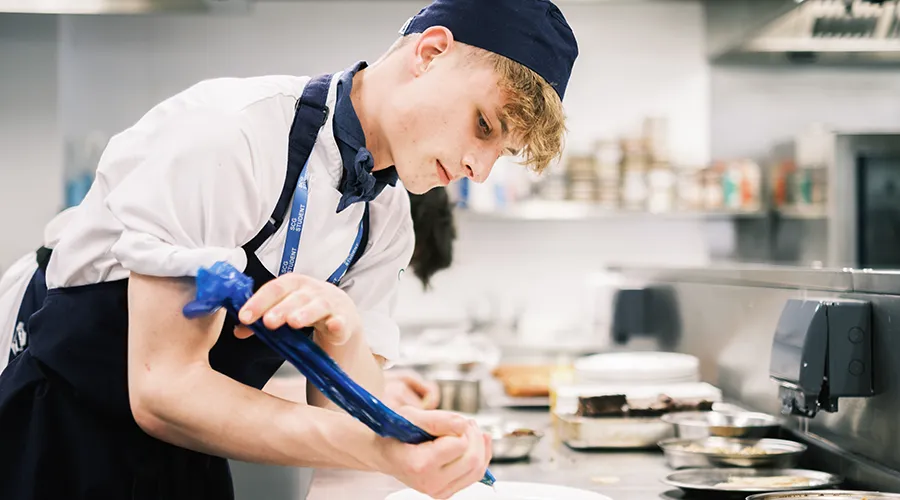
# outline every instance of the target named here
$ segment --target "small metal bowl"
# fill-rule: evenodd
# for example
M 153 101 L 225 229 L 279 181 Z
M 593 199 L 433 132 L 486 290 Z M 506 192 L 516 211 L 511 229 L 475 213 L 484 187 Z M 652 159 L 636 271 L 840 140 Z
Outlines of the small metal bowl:
M 677 412 L 664 415 L 661 420 L 674 426 L 676 436 L 685 439 L 700 439 L 708 437 L 721 437 L 747 439 L 760 439 L 774 434 L 781 425 L 780 419 L 763 413 L 741 412 L 727 412 L 711 411 L 709 412 Z
M 777 468 L 784 469 L 796 467 L 800 457 L 808 447 L 804 444 L 788 440 L 774 439 L 748 440 L 712 437 L 698 440 L 674 438 L 662 441 L 658 444 L 663 450 L 668 465 L 674 469 L 697 467 L 712 468 L 725 467 Z M 757 454 L 740 453 L 745 449 L 751 447 L 761 450 L 765 453 Z
M 499 422 L 495 423 L 480 424 L 480 428 L 492 437 L 492 447 L 493 461 L 516 461 L 528 458 L 535 447 L 543 437 L 543 433 L 515 422 Z

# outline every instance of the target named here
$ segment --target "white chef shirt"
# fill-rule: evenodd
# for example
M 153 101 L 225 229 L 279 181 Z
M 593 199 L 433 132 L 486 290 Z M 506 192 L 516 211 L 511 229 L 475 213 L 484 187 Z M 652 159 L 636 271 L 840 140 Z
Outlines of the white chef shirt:
M 57 245 L 47 271 L 48 288 L 77 286 L 127 278 L 130 272 L 163 277 L 195 276 L 198 269 L 224 260 L 242 270 L 247 266 L 243 247 L 267 222 L 282 190 L 286 174 L 288 138 L 296 104 L 309 78 L 289 76 L 250 77 L 206 80 L 158 104 L 130 128 L 112 138 L 100 160 L 95 181 L 71 224 Z M 387 187 L 370 205 L 370 230 L 364 254 L 346 274 L 340 285 L 354 301 L 361 315 L 366 339 L 372 351 L 390 361 L 398 357 L 399 329 L 391 318 L 402 270 L 408 265 L 415 242 L 407 194 L 399 181 L 396 187 Z M 332 114 L 320 132 L 309 161 L 309 200 L 294 271 L 326 280 L 350 252 L 365 205 L 359 202 L 336 214 L 343 165 L 333 133 Z M 284 224 L 255 253 L 269 272 L 278 275 L 288 224 Z M 337 74 L 332 80 L 328 98 L 328 109 L 334 109 Z

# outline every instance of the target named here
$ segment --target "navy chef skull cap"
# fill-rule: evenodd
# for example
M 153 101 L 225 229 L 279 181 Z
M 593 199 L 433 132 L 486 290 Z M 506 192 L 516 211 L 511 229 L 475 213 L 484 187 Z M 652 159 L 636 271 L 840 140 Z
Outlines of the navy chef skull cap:
M 424 32 L 428 27 L 439 26 L 447 27 L 458 41 L 504 56 L 529 68 L 541 77 L 555 89 L 562 101 L 578 51 L 576 39 L 561 11 L 550 0 L 435 0 L 406 23 L 400 31 L 401 36 Z

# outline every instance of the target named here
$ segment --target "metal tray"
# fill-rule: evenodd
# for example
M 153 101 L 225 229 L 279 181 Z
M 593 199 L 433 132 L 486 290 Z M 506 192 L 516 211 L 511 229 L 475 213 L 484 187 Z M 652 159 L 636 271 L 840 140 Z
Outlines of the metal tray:
M 763 493 L 749 496 L 746 500 L 807 500 L 811 499 L 818 500 L 877 500 L 888 499 L 895 500 L 900 499 L 900 494 L 874 492 L 860 491 L 836 490 L 827 490 L 817 491 L 789 492 Z
M 580 450 L 595 449 L 644 449 L 656 447 L 660 440 L 671 438 L 674 434 L 674 428 L 657 417 L 647 418 L 632 417 L 628 418 L 608 417 L 589 418 L 570 414 L 556 414 L 556 429 L 561 441 L 571 448 Z
M 708 469 L 702 468 L 684 470 L 671 474 L 662 480 L 665 484 L 677 487 L 689 493 L 726 492 L 735 493 L 756 493 L 776 491 L 780 492 L 819 489 L 831 487 L 841 483 L 844 479 L 839 476 L 817 471 L 798 469 L 764 469 L 724 468 Z M 731 477 L 752 477 L 757 478 L 787 476 L 803 477 L 810 480 L 810 484 L 803 486 L 758 486 L 718 485 L 728 482 Z
M 808 447 L 804 444 L 788 440 L 776 439 L 746 440 L 716 437 L 701 439 L 682 439 L 678 438 L 663 440 L 658 444 L 663 450 L 668 465 L 674 469 L 703 467 L 704 468 L 732 467 L 765 468 L 792 468 L 796 466 L 801 455 Z M 761 448 L 767 453 L 759 455 L 741 454 L 738 452 L 747 447 Z M 692 445 L 700 449 L 684 449 Z

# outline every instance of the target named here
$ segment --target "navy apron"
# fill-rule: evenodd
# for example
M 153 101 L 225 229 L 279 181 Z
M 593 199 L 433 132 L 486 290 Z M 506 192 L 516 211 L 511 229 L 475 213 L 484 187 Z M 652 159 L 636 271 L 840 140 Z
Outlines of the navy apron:
M 28 327 L 31 334 L 28 348 L 13 360 L 0 376 L 0 500 L 175 500 L 232 499 L 234 495 L 227 460 L 168 444 L 144 433 L 135 422 L 129 406 L 127 378 L 127 342 L 128 336 L 127 279 L 117 281 L 49 290 L 41 308 L 31 316 Z M 280 227 L 291 201 L 293 191 L 328 114 L 326 101 L 332 75 L 325 75 L 311 79 L 298 103 L 290 133 L 287 172 L 282 191 L 269 223 L 244 247 L 248 260 L 245 272 L 254 279 L 256 288 L 274 278 L 259 261 L 254 251 Z M 213 369 L 239 382 L 261 389 L 285 360 L 254 337 L 242 340 L 233 335 L 234 322 L 227 320 L 208 358 Z M 364 217 L 362 250 L 368 238 L 368 216 Z M 363 251 L 358 251 L 351 262 L 355 263 Z
M 47 293 L 45 274 L 51 251 L 48 247 L 42 247 L 34 253 L 38 266 L 33 274 L 26 289 L 18 310 L 11 342 L 8 361 L 11 362 L 28 347 L 29 337 L 27 329 L 28 322 L 31 316 L 41 308 Z

